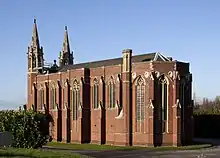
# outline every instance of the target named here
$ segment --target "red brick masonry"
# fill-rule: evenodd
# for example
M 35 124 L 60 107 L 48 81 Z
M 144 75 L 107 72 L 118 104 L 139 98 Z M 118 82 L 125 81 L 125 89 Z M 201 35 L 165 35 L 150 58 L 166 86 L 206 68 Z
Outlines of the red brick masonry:
M 169 145 L 176 146 L 188 144 L 192 143 L 192 133 L 193 127 L 192 112 L 193 106 L 191 98 L 192 94 L 192 76 L 189 70 L 189 63 L 185 63 L 166 58 L 166 60 L 158 53 L 153 54 L 154 59 L 143 61 L 147 54 L 137 57 L 133 56 L 131 50 L 124 50 L 120 63 L 96 66 L 90 67 L 85 65 L 79 68 L 74 68 L 54 73 L 43 74 L 34 72 L 28 72 L 28 106 L 30 109 L 33 104 L 39 110 L 46 111 L 52 115 L 54 122 L 50 129 L 52 135 L 55 140 L 66 142 L 89 143 L 123 145 L 135 145 L 148 146 Z M 77 82 L 80 90 L 79 101 L 79 106 L 76 108 L 77 112 L 77 119 L 73 120 L 73 106 L 72 89 L 75 81 Z M 164 98 L 161 94 L 159 83 L 162 78 L 166 81 L 167 89 L 162 94 L 167 96 L 167 106 L 166 110 L 167 118 L 163 121 L 161 98 L 164 100 Z M 98 108 L 94 109 L 94 80 L 98 81 Z M 50 89 L 55 86 L 56 90 L 56 102 L 58 106 L 54 108 L 52 105 Z M 109 86 L 110 82 L 114 84 L 113 108 L 109 108 L 111 100 Z M 139 81 L 143 83 L 141 94 L 143 94 L 142 101 L 138 100 L 137 86 Z M 45 108 L 41 108 L 41 99 L 40 90 L 44 89 L 44 100 Z M 137 111 L 137 105 L 141 101 L 142 108 L 142 112 Z M 143 58 L 143 60 L 135 61 L 138 58 Z M 138 121 L 139 117 L 143 118 Z M 159 56 L 156 60 L 155 56 Z

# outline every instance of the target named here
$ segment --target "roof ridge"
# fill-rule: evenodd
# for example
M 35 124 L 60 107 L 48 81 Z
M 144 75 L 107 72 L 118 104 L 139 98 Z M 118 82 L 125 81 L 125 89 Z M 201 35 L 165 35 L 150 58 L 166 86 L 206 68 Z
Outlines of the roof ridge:
M 85 62 L 80 63 L 80 62 L 74 65 L 81 64 L 90 63 L 99 62 L 111 60 L 118 59 L 122 59 L 122 57 L 117 57 L 115 58 L 110 58 L 101 60 L 103 59 L 99 60 L 97 60 Z M 155 52 L 151 53 L 149 53 L 134 55 L 131 57 L 135 57 L 144 56 L 149 55 L 157 53 Z
M 93 68 L 94 67 L 98 67 L 114 65 L 122 64 L 122 57 L 117 57 L 119 58 L 113 58 L 101 60 L 92 61 L 79 63 L 71 65 L 68 65 L 61 67 L 59 71 L 65 71 L 71 69 L 75 69 L 87 67 Z M 152 60 L 155 55 L 156 52 L 151 52 L 153 53 L 149 53 L 134 55 L 132 57 L 132 62 L 143 62 Z

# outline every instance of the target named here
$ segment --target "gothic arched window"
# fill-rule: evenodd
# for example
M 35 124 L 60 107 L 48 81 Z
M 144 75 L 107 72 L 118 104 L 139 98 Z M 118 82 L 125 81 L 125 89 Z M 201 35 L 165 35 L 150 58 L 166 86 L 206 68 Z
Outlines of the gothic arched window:
M 50 106 L 51 104 L 52 109 L 56 109 L 56 104 L 57 104 L 56 100 L 57 90 L 56 92 L 56 88 L 53 84 L 53 87 L 51 89 L 51 96 L 50 94 L 51 101 Z
M 163 75 L 162 75 L 159 80 L 159 91 L 160 97 L 161 113 L 162 127 L 162 131 L 163 133 L 168 131 L 168 82 L 167 78 Z
M 136 120 L 139 121 L 143 121 L 145 116 L 145 86 L 144 81 L 142 77 L 139 77 L 136 84 Z
M 40 109 L 43 110 L 44 108 L 44 89 L 42 89 L 44 88 L 40 89 Z
M 94 80 L 93 91 L 93 105 L 94 109 L 97 109 L 99 106 L 99 89 L 98 80 L 96 79 Z
M 77 112 L 80 102 L 80 87 L 79 83 L 75 80 L 72 86 L 72 99 L 71 104 L 72 102 L 72 108 L 73 120 L 77 120 Z
M 109 92 L 109 108 L 115 108 L 115 85 L 113 80 L 111 77 L 111 79 L 108 86 Z
M 37 99 L 37 95 L 38 97 L 36 85 L 34 82 L 33 87 L 33 93 L 32 91 L 33 97 L 33 104 L 34 108 L 33 106 L 34 110 L 37 110 L 37 101 L 38 103 Z

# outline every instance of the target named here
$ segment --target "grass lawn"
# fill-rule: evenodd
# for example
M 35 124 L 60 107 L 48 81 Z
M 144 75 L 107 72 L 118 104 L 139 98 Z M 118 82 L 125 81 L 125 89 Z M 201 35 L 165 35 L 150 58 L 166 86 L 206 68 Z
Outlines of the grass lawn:
M 75 154 L 69 152 L 59 151 L 44 151 L 37 149 L 26 149 L 8 148 L 3 148 L 5 149 L 0 149 L 0 158 L 6 157 L 21 158 L 81 158 L 85 157 L 81 155 Z M 84 156 L 86 157 L 88 158 L 88 156 Z
M 212 145 L 208 144 L 194 145 L 190 146 L 176 147 L 155 147 L 157 148 L 151 147 L 144 147 L 124 146 L 115 146 L 105 145 L 85 144 L 72 144 L 53 142 L 51 142 L 46 145 L 48 146 L 56 148 L 64 149 L 81 150 L 139 150 L 143 149 L 154 150 L 161 150 L 159 151 L 166 150 L 193 150 L 207 148 L 212 147 Z M 74 154 L 69 151 L 59 151 L 51 150 L 31 149 L 27 149 L 9 148 L 4 148 L 0 149 L 0 158 L 12 157 L 17 158 L 65 158 L 84 158 L 89 157 L 87 156 L 83 156 L 78 154 Z
M 138 150 L 142 149 L 155 150 L 193 150 L 207 148 L 212 147 L 212 145 L 210 144 L 200 144 L 187 146 L 175 147 L 166 146 L 162 147 L 146 147 L 128 146 L 117 146 L 105 145 L 87 144 L 79 144 L 65 143 L 55 142 L 51 142 L 47 144 L 47 146 L 55 148 L 65 149 L 80 150 Z

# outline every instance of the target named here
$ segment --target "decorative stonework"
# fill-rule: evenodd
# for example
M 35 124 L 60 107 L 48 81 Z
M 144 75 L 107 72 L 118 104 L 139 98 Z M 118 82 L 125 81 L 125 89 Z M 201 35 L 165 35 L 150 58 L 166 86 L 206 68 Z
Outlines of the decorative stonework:
M 150 76 L 150 72 L 145 72 L 144 74 L 145 78 L 148 78 Z
M 127 50 L 123 50 L 123 64 L 122 62 L 123 66 L 123 72 L 129 72 L 131 69 L 130 65 L 131 67 L 131 63 L 129 62 L 131 62 L 132 50 L 130 49 L 125 49 Z
M 177 99 L 176 102 L 177 103 L 173 106 L 171 107 L 176 108 L 181 108 L 181 105 L 179 99 Z
M 57 103 L 56 102 L 55 109 L 56 110 L 60 109 L 59 108 Z
M 155 75 L 158 79 L 160 76 L 160 72 L 156 71 L 155 70 Z
M 108 83 L 113 83 L 114 84 L 115 83 L 113 75 L 112 77 L 111 75 L 108 81 Z
M 117 77 L 117 82 L 120 82 L 121 78 L 120 80 L 120 74 L 117 74 L 116 79 Z
M 154 74 L 153 73 L 155 72 L 151 72 L 150 75 L 150 79 L 153 80 L 154 80 Z
M 82 76 L 80 80 L 80 85 L 83 85 L 84 81 L 84 78 Z
M 90 76 L 90 80 L 92 81 L 98 77 L 95 76 Z
M 100 84 L 102 84 L 103 83 L 102 78 L 99 80 Z
M 34 91 L 35 87 L 35 85 L 32 85 L 32 91 Z
M 173 77 L 173 73 L 174 72 L 170 71 L 169 70 L 168 75 L 171 79 Z
M 44 88 L 44 86 L 41 82 L 38 86 L 39 91 L 40 90 Z
M 58 89 L 60 85 L 60 81 L 58 79 L 56 84 L 57 86 L 57 87 Z
M 154 106 L 152 100 L 150 98 L 150 101 L 149 108 L 154 109 Z
M 174 71 L 174 72 L 173 76 L 174 74 L 173 79 L 175 80 L 176 79 L 180 80 L 180 76 L 178 71 Z
M 132 74 L 132 78 L 135 79 L 137 75 L 136 76 L 136 72 L 133 72 Z
M 44 84 L 44 88 L 47 88 L 48 84 L 48 82 L 45 82 Z
M 58 88 L 55 82 L 53 81 L 50 82 L 50 87 L 53 88 Z
M 68 108 L 67 103 L 65 103 L 64 108 L 66 111 Z
M 123 108 L 122 108 L 118 116 L 114 117 L 117 119 L 119 119 L 123 118 L 124 114 L 123 112 Z
M 100 101 L 99 104 L 98 109 L 102 109 L 103 107 L 102 101 Z
M 68 80 L 65 80 L 64 86 L 67 87 L 68 85 Z
M 70 80 L 70 84 L 73 85 L 75 83 L 76 79 L 77 78 L 73 78 L 71 79 Z
M 177 80 L 176 79 L 180 80 L 180 76 L 178 71 L 169 71 L 168 74 L 169 78 L 173 80 Z
M 82 110 L 83 108 L 81 101 L 79 104 L 78 110 Z

